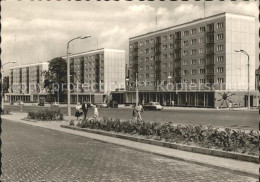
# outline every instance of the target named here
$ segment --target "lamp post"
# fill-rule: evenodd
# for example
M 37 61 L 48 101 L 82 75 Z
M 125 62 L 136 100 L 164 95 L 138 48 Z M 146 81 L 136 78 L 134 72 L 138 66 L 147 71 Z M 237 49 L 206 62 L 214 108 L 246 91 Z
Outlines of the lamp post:
M 135 81 L 136 87 L 136 107 L 138 105 L 139 99 L 138 86 L 138 74 L 136 71 L 136 77 L 135 75 L 136 79 Z M 126 65 L 127 68 L 132 68 L 132 66 L 128 66 Z M 126 81 L 129 81 L 129 79 L 130 78 L 126 78 Z M 127 76 L 129 77 L 129 75 Z
M 12 63 L 16 63 L 16 61 L 11 61 L 9 62 L 8 62 L 2 65 L 1 68 L 1 80 L 2 94 L 1 92 L 2 96 L 2 111 L 4 108 L 4 96 L 3 85 L 4 79 L 3 75 L 4 69 L 3 70 L 5 64 L 6 65 Z M 10 100 L 11 98 L 11 92 L 10 94 Z
M 250 70 L 250 66 L 249 62 L 250 58 L 249 54 L 244 50 L 235 50 L 235 52 L 240 52 L 246 55 L 247 55 L 248 59 L 248 109 L 250 109 L 250 74 L 249 76 Z
M 90 35 L 85 35 L 87 36 L 81 36 L 74 38 L 69 41 L 68 40 L 67 47 L 67 99 L 68 113 L 69 121 L 71 118 L 71 107 L 70 103 L 71 105 L 70 100 L 70 68 L 69 53 L 69 43 L 77 39 L 85 39 L 91 37 Z

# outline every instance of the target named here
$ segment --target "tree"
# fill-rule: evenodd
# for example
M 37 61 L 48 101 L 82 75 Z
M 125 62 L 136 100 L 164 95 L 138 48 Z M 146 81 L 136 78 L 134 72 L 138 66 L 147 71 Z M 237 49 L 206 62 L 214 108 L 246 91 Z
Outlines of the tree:
M 8 88 L 9 90 L 9 76 L 7 76 L 3 78 L 3 93 L 8 93 L 9 92 Z
M 67 74 L 67 61 L 60 57 L 58 57 L 53 59 L 49 62 L 49 67 L 48 71 L 45 71 L 44 74 L 45 78 L 44 83 L 44 88 L 46 88 L 48 90 L 49 94 L 48 100 L 52 102 L 55 101 L 59 101 L 57 102 L 64 101 L 66 92 Z M 74 75 L 71 70 L 71 74 L 69 75 Z

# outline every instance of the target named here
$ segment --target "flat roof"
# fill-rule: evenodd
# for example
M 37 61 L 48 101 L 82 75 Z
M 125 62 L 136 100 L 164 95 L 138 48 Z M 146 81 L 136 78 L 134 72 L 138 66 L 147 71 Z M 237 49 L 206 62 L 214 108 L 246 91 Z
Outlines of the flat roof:
M 221 17 L 225 17 L 227 15 L 235 17 L 234 16 L 246 17 L 255 18 L 254 16 L 246 15 L 231 13 L 224 12 L 222 13 L 221 13 L 210 16 L 203 18 L 194 19 L 194 20 L 184 23 L 172 26 L 158 30 L 139 35 L 132 37 L 129 38 L 129 40 L 143 37 L 148 36 L 152 34 L 155 34 L 166 31 L 173 29 L 181 28 L 186 26 L 201 22 L 208 21 L 206 20 L 211 20 Z
M 91 50 L 83 52 L 78 53 L 70 54 L 70 57 L 83 55 L 97 52 L 104 51 L 114 51 L 125 52 L 125 50 L 115 49 L 101 48 L 99 49 Z M 66 55 L 67 56 L 62 56 L 62 58 L 66 58 L 68 56 Z
M 48 62 L 41 62 L 39 63 L 27 64 L 15 66 L 9 67 L 9 69 L 18 68 L 27 67 L 40 65 L 49 64 Z

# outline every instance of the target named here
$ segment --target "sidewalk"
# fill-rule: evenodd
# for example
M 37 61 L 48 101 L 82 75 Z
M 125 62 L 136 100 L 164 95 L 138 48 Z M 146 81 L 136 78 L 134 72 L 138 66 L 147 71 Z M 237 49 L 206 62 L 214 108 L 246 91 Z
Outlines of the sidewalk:
M 147 144 L 137 142 L 106 136 L 90 133 L 73 130 L 59 127 L 62 124 L 68 124 L 68 122 L 66 121 L 59 122 L 55 121 L 51 122 L 32 122 L 20 120 L 26 117 L 27 113 L 13 113 L 13 115 L 6 115 L 0 116 L 4 119 L 40 127 L 54 130 L 69 134 L 76 135 L 89 138 L 100 141 L 111 143 L 138 150 L 165 157 L 189 162 L 202 165 L 208 167 L 219 168 L 232 171 L 236 173 L 257 178 L 259 177 L 259 164 L 231 159 L 224 158 L 213 156 L 195 153 L 178 150 Z

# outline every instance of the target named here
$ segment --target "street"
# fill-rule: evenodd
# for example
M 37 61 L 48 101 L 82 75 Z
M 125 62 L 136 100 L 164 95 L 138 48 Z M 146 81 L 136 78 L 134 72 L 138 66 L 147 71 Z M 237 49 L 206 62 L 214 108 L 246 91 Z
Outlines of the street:
M 7 120 L 3 120 L 2 125 L 2 172 L 1 181 L 65 181 L 157 181 L 248 181 L 257 181 L 253 178 L 242 176 L 225 171 L 206 167 L 166 158 L 112 144 L 101 142 L 78 136 L 72 135 L 19 123 L 12 122 Z
M 180 109 L 176 110 L 172 110 L 152 111 L 145 111 L 141 114 L 143 119 L 149 121 L 158 121 L 162 122 L 173 121 L 174 123 L 191 124 L 197 124 L 212 125 L 218 127 L 226 127 L 228 126 L 232 128 L 247 129 L 251 129 L 258 130 L 258 124 L 259 118 L 258 111 L 233 110 L 217 110 L 211 109 L 207 110 L 203 109 L 189 110 L 185 109 L 181 110 Z M 123 119 L 132 119 L 132 110 L 124 108 L 99 108 L 99 116 L 102 117 L 118 118 Z M 42 109 L 47 109 L 47 107 L 33 106 L 23 106 L 23 112 L 34 111 Z M 20 106 L 12 106 L 8 105 L 4 107 L 13 111 L 20 111 Z M 60 109 L 62 113 L 67 114 L 67 107 L 53 107 L 50 109 Z M 93 117 L 93 109 L 89 109 L 89 116 Z M 75 107 L 72 107 L 72 116 L 75 112 Z

